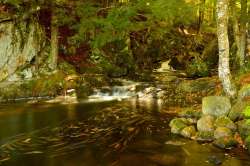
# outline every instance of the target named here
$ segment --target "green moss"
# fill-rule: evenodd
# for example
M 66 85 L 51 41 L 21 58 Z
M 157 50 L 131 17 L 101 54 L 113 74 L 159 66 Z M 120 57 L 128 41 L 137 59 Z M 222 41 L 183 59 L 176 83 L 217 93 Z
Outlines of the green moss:
M 193 108 L 187 108 L 183 110 L 178 114 L 178 116 L 183 117 L 192 118 L 196 118 L 197 119 L 201 117 L 202 113 L 202 112 L 198 110 L 194 110 Z
M 218 127 L 225 127 L 230 129 L 234 131 L 234 129 L 235 131 L 237 127 L 236 126 L 233 121 L 231 121 L 228 117 L 222 116 L 218 118 L 217 118 L 215 122 L 215 126 Z
M 171 132 L 175 134 L 180 134 L 181 130 L 187 126 L 185 122 L 182 118 L 176 118 L 172 120 L 171 121 L 169 125 L 171 128 Z
M 214 132 L 212 131 L 199 131 L 198 133 L 197 131 L 196 139 L 199 141 L 210 141 L 214 139 Z
M 250 121 L 246 119 L 244 120 L 240 120 L 242 121 L 237 122 L 238 130 L 240 134 L 241 137 L 244 138 L 246 138 L 249 134 L 250 136 Z

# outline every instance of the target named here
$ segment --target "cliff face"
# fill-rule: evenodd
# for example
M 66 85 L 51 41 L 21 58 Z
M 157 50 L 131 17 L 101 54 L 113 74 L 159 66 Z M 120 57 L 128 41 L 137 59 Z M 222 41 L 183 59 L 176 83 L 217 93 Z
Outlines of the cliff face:
M 41 53 L 45 45 L 45 36 L 41 27 L 36 23 L 28 23 L 22 22 L 16 23 L 13 22 L 0 23 L 0 82 L 5 81 L 18 81 L 22 79 L 26 79 L 30 78 L 34 76 L 36 66 L 38 66 L 41 58 Z

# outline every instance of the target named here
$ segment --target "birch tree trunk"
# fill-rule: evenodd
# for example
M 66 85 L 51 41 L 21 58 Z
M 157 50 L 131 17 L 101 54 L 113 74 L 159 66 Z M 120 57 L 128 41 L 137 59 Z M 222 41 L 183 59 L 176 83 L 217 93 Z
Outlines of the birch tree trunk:
M 217 34 L 218 38 L 219 56 L 219 63 L 218 67 L 219 77 L 222 83 L 224 91 L 229 97 L 235 97 L 236 93 L 236 89 L 232 82 L 231 77 L 229 65 L 229 46 L 228 31 L 228 27 L 229 7 L 229 0 L 217 0 Z

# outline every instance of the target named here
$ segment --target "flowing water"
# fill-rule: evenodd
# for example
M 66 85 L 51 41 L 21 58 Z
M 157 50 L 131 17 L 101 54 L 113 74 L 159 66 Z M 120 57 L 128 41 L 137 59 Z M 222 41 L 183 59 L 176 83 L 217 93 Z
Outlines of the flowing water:
M 73 104 L 61 104 L 41 103 L 33 104 L 23 103 L 1 104 L 0 109 L 0 165 L 7 166 L 116 166 L 197 166 L 210 166 L 214 165 L 233 166 L 245 166 L 250 165 L 250 157 L 246 151 L 238 149 L 227 151 L 219 149 L 210 144 L 202 144 L 184 139 L 170 134 L 168 123 L 171 118 L 171 112 L 175 112 L 178 108 L 177 104 L 171 103 L 176 107 L 166 107 L 157 96 L 143 96 L 140 98 L 141 93 L 136 91 L 141 84 L 133 84 L 129 83 L 123 86 L 107 87 L 98 90 L 87 100 L 78 101 Z M 159 91 L 158 87 L 149 87 L 144 89 L 143 93 L 149 93 L 152 89 Z

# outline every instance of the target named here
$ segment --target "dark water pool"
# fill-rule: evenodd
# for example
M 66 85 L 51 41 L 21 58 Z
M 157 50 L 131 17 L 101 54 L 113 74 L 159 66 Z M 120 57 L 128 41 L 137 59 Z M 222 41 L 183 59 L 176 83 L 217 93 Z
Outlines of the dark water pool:
M 31 105 L 22 103 L 16 104 L 0 105 L 0 158 L 1 160 L 0 165 L 9 166 L 162 166 L 166 165 L 181 166 L 208 166 L 212 165 L 235 166 L 250 166 L 250 156 L 244 151 L 237 149 L 229 151 L 221 150 L 209 144 L 200 144 L 196 142 L 187 140 L 171 135 L 167 128 L 156 134 L 140 134 L 131 140 L 124 151 L 112 151 L 111 147 L 99 147 L 95 146 L 95 142 L 91 144 L 82 144 L 78 148 L 74 148 L 75 144 L 67 144 L 67 148 L 62 149 L 59 144 L 53 145 L 53 150 L 60 146 L 60 153 L 58 154 L 48 150 L 50 145 L 42 143 L 42 147 L 36 145 L 32 145 L 31 140 L 36 139 L 36 143 L 45 141 L 43 138 L 50 138 L 61 124 L 67 124 L 68 121 L 81 121 L 96 114 L 96 112 L 101 111 L 106 108 L 118 108 L 126 106 L 129 111 L 135 111 L 139 109 L 146 111 L 158 111 L 162 108 L 158 101 L 138 103 L 137 101 L 130 100 L 126 101 L 73 104 L 64 105 L 56 104 L 33 104 Z

